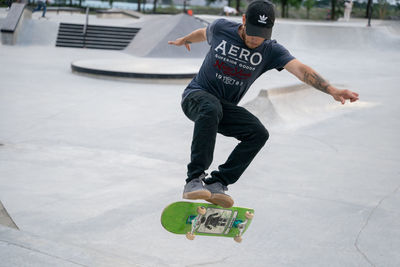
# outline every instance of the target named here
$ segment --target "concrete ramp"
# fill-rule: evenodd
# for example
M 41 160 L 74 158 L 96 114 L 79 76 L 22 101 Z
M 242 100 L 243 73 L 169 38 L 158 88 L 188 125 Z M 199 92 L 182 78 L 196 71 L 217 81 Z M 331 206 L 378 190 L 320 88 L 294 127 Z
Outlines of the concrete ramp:
M 312 49 L 351 50 L 377 49 L 392 50 L 398 50 L 400 46 L 400 35 L 394 33 L 397 28 L 393 25 L 383 25 L 375 27 L 370 27 L 355 25 L 324 23 L 294 23 L 290 21 L 281 21 L 275 24 L 273 32 L 273 38 L 286 46 L 290 49 Z
M 3 205 L 1 201 L 0 202 L 0 225 L 3 225 L 11 228 L 18 229 L 19 229 Z
M 154 17 L 154 19 L 147 20 L 146 23 L 142 26 L 140 31 L 132 42 L 124 51 L 129 54 L 142 57 L 161 57 L 166 58 L 189 57 L 196 58 L 200 57 L 203 58 L 209 50 L 209 46 L 206 42 L 194 44 L 190 47 L 192 48 L 189 53 L 185 48 L 168 45 L 168 41 L 173 40 L 186 35 L 196 29 L 206 27 L 207 25 L 193 17 L 185 14 L 179 14 L 172 16 Z
M 18 37 L 22 22 L 26 19 L 29 19 L 33 13 L 31 11 L 25 8 L 27 4 L 17 3 L 13 3 L 6 17 L 2 22 L 0 26 L 1 36 L 1 43 L 8 45 L 15 45 Z
M 331 97 L 327 97 L 327 95 L 305 84 L 300 84 L 291 86 L 265 90 L 261 90 L 258 96 L 253 100 L 243 105 L 252 112 L 269 127 L 277 127 L 287 129 L 293 129 L 317 123 L 330 118 L 340 116 L 346 113 L 365 108 L 369 108 L 377 105 L 377 103 L 358 101 L 349 105 L 341 105 L 340 103 L 333 101 Z
M 50 21 L 45 19 L 37 20 L 30 19 L 28 20 L 24 20 L 20 31 L 18 39 L 16 43 L 18 45 L 31 45 L 50 46 L 54 46 L 56 42 L 58 28 L 59 26 L 57 22 Z

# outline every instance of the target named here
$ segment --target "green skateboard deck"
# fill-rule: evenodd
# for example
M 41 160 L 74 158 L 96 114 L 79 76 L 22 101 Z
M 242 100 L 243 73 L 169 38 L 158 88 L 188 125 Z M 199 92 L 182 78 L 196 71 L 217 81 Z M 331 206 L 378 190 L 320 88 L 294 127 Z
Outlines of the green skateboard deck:
M 237 242 L 241 242 L 242 236 L 249 226 L 254 215 L 254 210 L 252 209 L 239 207 L 223 208 L 216 205 L 205 203 L 189 202 L 182 201 L 178 202 L 175 202 L 166 207 L 162 213 L 161 218 L 161 225 L 168 231 L 177 234 L 185 234 L 188 239 L 193 240 L 195 235 L 212 236 L 233 237 Z

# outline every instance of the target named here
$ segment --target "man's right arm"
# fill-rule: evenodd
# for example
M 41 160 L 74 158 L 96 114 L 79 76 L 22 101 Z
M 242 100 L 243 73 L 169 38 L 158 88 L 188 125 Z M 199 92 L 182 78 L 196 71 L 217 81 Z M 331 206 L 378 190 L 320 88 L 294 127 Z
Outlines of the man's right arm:
M 350 102 L 356 102 L 359 98 L 359 94 L 346 89 L 339 89 L 331 85 L 314 70 L 308 66 L 302 63 L 298 59 L 293 59 L 284 66 L 284 68 L 297 77 L 297 78 L 305 83 L 310 85 L 319 90 L 323 92 L 331 95 L 335 100 L 340 102 L 344 105 L 346 100 L 350 100 Z
M 179 38 L 174 41 L 169 41 L 168 44 L 179 46 L 185 45 L 188 51 L 190 51 L 190 45 L 191 43 L 202 42 L 207 40 L 206 33 L 206 28 L 200 28 L 183 37 Z

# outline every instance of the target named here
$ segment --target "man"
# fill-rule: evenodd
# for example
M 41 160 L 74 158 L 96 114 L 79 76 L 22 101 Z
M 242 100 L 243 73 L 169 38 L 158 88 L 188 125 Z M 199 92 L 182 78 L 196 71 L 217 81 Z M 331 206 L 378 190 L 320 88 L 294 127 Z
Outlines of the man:
M 46 4 L 47 0 L 39 0 L 38 3 L 37 7 L 31 12 L 33 13 L 39 11 L 42 9 L 43 9 L 42 15 L 41 18 L 46 18 L 45 16 L 47 8 Z
M 6 4 L 7 6 L 6 11 L 9 11 L 11 8 L 12 4 L 12 0 L 6 0 Z
M 353 1 L 351 0 L 346 0 L 344 4 L 345 8 L 344 13 L 344 20 L 348 22 L 350 19 L 353 3 Z
M 269 133 L 258 119 L 244 108 L 237 105 L 252 83 L 264 72 L 273 69 L 281 70 L 286 69 L 302 81 L 325 93 L 330 94 L 335 100 L 344 104 L 346 99 L 353 102 L 358 100 L 358 94 L 347 90 L 340 90 L 329 84 L 316 72 L 296 59 L 281 45 L 274 40 L 270 40 L 275 18 L 273 6 L 271 2 L 258 0 L 251 3 L 242 19 L 243 24 L 236 23 L 222 19 L 216 20 L 206 28 L 196 30 L 186 36 L 173 41 L 168 44 L 179 46 L 185 45 L 190 52 L 190 44 L 207 40 L 211 47 L 196 77 L 192 80 L 183 93 L 182 106 L 185 115 L 195 123 L 191 151 L 191 161 L 188 165 L 187 179 L 182 198 L 189 199 L 202 199 L 224 207 L 231 207 L 234 202 L 232 198 L 226 194 L 227 186 L 236 182 L 268 139 Z M 219 166 L 217 171 L 213 171 L 207 180 L 205 172 L 211 165 L 217 133 L 227 136 L 237 138 L 240 142 L 233 151 L 225 163 Z
M 232 7 L 226 6 L 224 6 L 223 11 L 226 16 L 229 16 L 230 14 L 235 15 L 238 13 L 236 9 Z

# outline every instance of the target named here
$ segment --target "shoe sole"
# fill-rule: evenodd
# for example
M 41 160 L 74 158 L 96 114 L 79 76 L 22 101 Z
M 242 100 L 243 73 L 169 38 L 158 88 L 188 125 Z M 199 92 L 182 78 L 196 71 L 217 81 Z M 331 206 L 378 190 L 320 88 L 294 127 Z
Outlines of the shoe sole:
M 210 198 L 205 200 L 213 204 L 220 206 L 224 208 L 230 208 L 233 206 L 234 202 L 234 201 L 230 196 L 223 194 L 212 194 Z
M 192 200 L 201 199 L 205 200 L 211 198 L 211 192 L 210 192 L 207 190 L 197 190 L 199 191 L 187 192 L 189 193 L 184 193 L 183 196 L 184 199 L 188 199 Z

